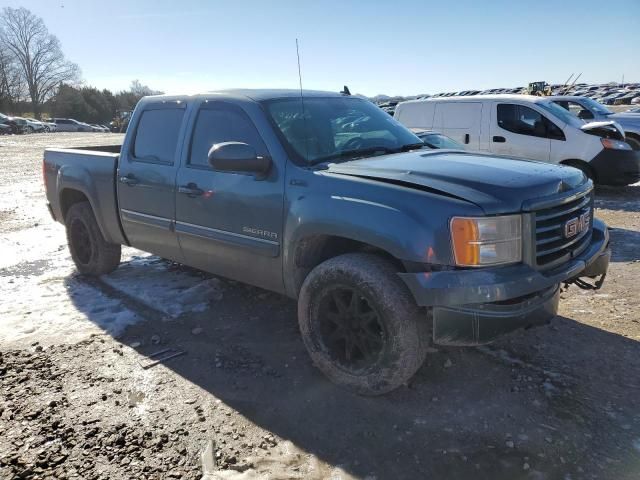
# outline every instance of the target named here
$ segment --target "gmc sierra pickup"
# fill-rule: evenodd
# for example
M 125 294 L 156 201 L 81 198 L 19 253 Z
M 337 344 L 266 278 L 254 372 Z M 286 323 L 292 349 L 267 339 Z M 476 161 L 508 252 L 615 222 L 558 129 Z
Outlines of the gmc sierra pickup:
M 500 334 L 548 321 L 556 314 L 561 283 L 575 283 L 584 288 L 600 286 L 609 264 L 609 239 L 606 225 L 593 217 L 593 184 L 575 168 L 448 150 L 427 150 L 416 136 L 369 101 L 344 94 L 274 90 L 234 90 L 191 96 L 155 96 L 143 98 L 136 108 L 122 146 L 45 150 L 43 170 L 49 208 L 54 219 L 65 224 L 70 252 L 80 274 L 101 275 L 113 271 L 120 262 L 121 245 L 129 245 L 181 263 L 287 295 L 298 300 L 298 320 L 304 342 L 315 365 L 334 382 L 365 395 L 383 394 L 407 382 L 422 364 L 429 344 L 476 345 L 492 341 Z

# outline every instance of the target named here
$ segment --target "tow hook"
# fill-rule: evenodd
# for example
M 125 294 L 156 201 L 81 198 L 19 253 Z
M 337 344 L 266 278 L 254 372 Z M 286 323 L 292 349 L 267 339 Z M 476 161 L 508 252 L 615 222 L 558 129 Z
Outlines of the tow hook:
M 599 290 L 602 286 L 606 277 L 606 273 L 602 273 L 599 277 L 592 277 L 596 280 L 593 284 L 586 281 L 581 278 L 575 278 L 565 283 L 566 288 L 573 284 L 584 290 Z

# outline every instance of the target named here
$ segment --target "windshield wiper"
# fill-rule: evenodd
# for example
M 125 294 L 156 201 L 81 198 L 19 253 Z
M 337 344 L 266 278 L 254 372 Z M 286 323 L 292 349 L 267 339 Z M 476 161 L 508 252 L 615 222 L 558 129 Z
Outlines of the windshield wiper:
M 399 148 L 398 151 L 404 152 L 416 149 L 420 149 L 426 145 L 422 142 L 419 143 L 407 144 L 406 144 Z
M 411 144 L 406 144 L 396 148 L 391 148 L 383 146 L 374 146 L 366 148 L 345 150 L 316 160 L 316 164 L 324 163 L 332 160 L 343 159 L 354 159 L 366 157 L 380 152 L 382 154 L 388 154 L 404 152 L 424 147 L 424 143 L 415 143 Z
M 350 158 L 354 159 L 360 157 L 364 157 L 378 152 L 382 152 L 382 154 L 394 153 L 396 150 L 381 146 L 376 147 L 371 147 L 367 148 L 346 150 L 327 156 L 317 159 L 319 163 L 326 162 L 332 160 L 339 159 Z

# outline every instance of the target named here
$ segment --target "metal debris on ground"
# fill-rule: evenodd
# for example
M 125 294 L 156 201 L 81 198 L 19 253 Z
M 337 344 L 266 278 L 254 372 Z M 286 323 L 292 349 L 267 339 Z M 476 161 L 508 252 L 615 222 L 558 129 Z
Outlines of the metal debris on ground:
M 150 360 L 146 362 L 139 361 L 138 362 L 143 369 L 147 369 L 170 359 L 186 354 L 184 350 L 175 349 L 171 348 L 167 348 L 153 353 L 146 357 Z

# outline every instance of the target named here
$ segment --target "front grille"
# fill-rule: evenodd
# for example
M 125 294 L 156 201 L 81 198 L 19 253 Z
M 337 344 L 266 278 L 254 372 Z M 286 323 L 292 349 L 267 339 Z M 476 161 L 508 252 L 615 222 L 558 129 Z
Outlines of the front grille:
M 536 260 L 538 267 L 545 269 L 550 268 L 565 262 L 578 255 L 587 248 L 592 236 L 593 212 L 593 194 L 590 190 L 583 195 L 566 203 L 535 211 Z M 588 227 L 574 235 L 567 237 L 565 233 L 566 223 L 578 217 L 588 211 Z

